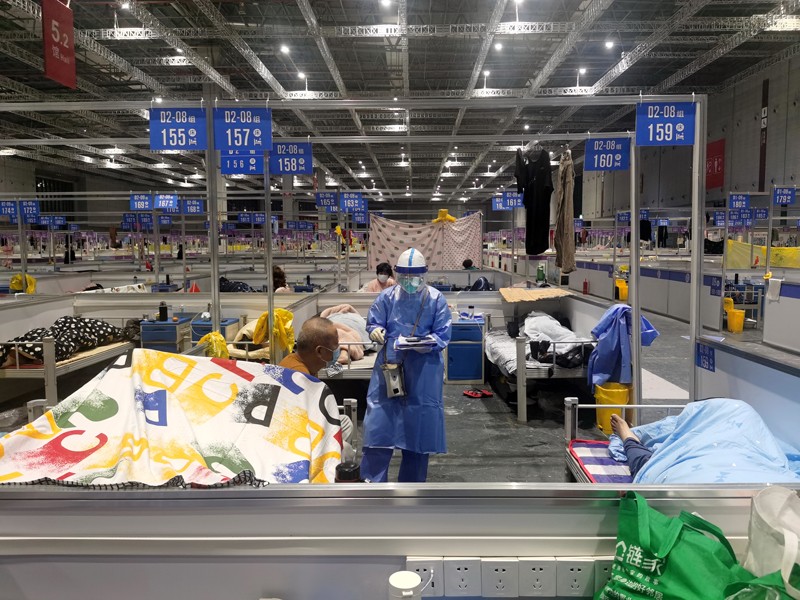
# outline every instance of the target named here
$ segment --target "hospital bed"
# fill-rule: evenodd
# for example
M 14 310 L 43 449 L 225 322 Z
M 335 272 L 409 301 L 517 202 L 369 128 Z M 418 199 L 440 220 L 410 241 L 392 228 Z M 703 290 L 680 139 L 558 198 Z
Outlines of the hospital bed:
M 594 404 L 579 404 L 578 398 L 570 397 L 565 399 L 564 425 L 565 435 L 565 456 L 568 473 L 579 483 L 632 484 L 633 478 L 626 464 L 615 461 L 608 453 L 609 440 L 585 440 L 578 437 L 579 410 L 594 410 L 598 407 Z M 686 405 L 653 404 L 643 405 L 628 404 L 630 405 L 603 405 L 603 409 L 617 409 L 626 411 L 626 417 L 630 414 L 637 423 L 639 413 L 643 411 L 662 410 L 671 415 L 673 411 L 680 412 Z

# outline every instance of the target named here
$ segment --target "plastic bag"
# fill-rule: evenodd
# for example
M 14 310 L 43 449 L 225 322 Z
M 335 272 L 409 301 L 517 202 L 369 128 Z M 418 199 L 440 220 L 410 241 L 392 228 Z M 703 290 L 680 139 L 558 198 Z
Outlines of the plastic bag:
M 800 599 L 800 590 L 789 583 L 789 576 L 799 556 L 798 539 L 800 532 L 800 499 L 794 491 L 778 486 L 773 486 L 764 489 L 753 498 L 749 531 L 749 543 L 744 564 L 745 568 L 760 577 L 780 570 L 785 588 L 791 598 Z
M 22 292 L 23 288 L 22 283 L 22 274 L 16 274 L 10 278 L 9 290 L 13 292 Z M 36 278 L 26 274 L 26 281 L 27 285 L 24 293 L 29 294 L 35 294 L 36 290 Z
M 198 343 L 199 344 L 207 343 L 206 356 L 209 357 L 229 359 L 229 353 L 225 339 L 220 332 L 212 331 L 201 338 Z

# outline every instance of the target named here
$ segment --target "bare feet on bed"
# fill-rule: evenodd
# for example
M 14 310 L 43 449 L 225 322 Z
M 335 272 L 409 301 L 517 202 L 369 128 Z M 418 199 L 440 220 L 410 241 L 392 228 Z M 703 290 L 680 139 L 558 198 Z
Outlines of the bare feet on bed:
M 637 442 L 640 442 L 639 438 L 633 433 L 629 425 L 618 414 L 612 414 L 611 419 L 611 424 L 613 432 L 623 440 L 623 442 L 627 439 L 632 439 Z

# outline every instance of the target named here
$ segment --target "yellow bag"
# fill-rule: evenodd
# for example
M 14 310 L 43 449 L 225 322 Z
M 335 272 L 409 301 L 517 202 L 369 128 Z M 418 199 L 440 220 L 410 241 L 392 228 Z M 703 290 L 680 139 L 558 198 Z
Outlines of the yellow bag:
M 22 284 L 22 274 L 15 274 L 10 280 L 9 290 L 13 292 L 21 292 L 23 287 Z M 26 274 L 26 279 L 27 287 L 25 291 L 26 294 L 35 294 L 36 290 L 36 278 Z
M 288 350 L 294 347 L 295 341 L 295 337 L 293 325 L 293 313 L 285 309 L 279 308 L 274 311 L 274 334 L 277 345 L 284 350 Z M 253 343 L 258 344 L 262 344 L 267 340 L 268 318 L 268 312 L 264 312 L 260 317 L 257 323 L 253 336 Z
M 439 209 L 438 213 L 438 217 L 431 222 L 434 223 L 455 222 L 457 219 L 451 215 L 449 213 L 448 209 Z
M 199 344 L 207 343 L 208 345 L 205 352 L 207 357 L 221 358 L 226 359 L 230 357 L 225 338 L 219 333 L 221 332 L 213 331 L 201 338 L 198 343 Z

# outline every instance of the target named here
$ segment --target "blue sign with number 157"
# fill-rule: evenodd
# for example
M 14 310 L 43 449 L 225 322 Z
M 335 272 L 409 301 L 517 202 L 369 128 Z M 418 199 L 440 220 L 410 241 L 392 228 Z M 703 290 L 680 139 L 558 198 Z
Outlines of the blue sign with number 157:
M 636 143 L 640 146 L 665 146 L 694 145 L 696 104 L 688 102 L 658 103 L 645 103 L 637 105 L 636 118 Z
M 215 140 L 214 144 L 216 149 L 223 151 L 233 151 L 250 150 L 269 151 L 272 146 L 272 132 L 271 109 L 263 108 L 232 108 L 215 108 L 213 113 Z

